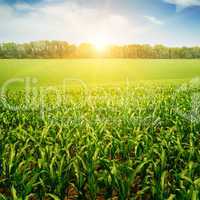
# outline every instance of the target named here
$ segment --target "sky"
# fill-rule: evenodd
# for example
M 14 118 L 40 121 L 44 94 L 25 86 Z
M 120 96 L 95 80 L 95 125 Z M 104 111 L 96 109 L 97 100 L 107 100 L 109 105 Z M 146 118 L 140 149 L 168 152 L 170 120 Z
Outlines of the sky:
M 0 0 L 0 42 L 17 42 L 19 43 L 40 40 L 61 40 L 77 44 L 84 42 L 116 44 L 163 44 L 169 46 L 195 46 L 200 45 L 200 0 Z

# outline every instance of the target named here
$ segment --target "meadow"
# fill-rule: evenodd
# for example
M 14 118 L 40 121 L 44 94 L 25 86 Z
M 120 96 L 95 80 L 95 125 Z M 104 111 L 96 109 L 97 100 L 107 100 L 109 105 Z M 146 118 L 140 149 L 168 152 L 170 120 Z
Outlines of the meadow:
M 87 84 L 105 84 L 120 84 L 128 80 L 130 81 L 147 80 L 155 80 L 178 79 L 189 79 L 200 76 L 200 60 L 196 59 L 187 60 L 181 59 L 173 60 L 161 59 L 163 60 L 155 59 L 86 59 L 31 59 L 23 59 L 19 60 L 11 59 L 0 60 L 0 86 L 7 80 L 11 78 L 29 77 L 33 77 L 38 79 L 38 85 L 57 85 L 62 84 L 62 82 L 65 78 L 74 79 L 79 79 L 83 81 Z
M 28 98 L 22 83 L 10 85 L 9 90 L 0 96 L 0 199 L 17 200 L 23 199 L 32 200 L 49 199 L 60 200 L 75 200 L 79 199 L 98 200 L 108 199 L 113 200 L 129 200 L 142 199 L 149 200 L 153 199 L 160 200 L 168 199 L 193 200 L 200 200 L 200 124 L 198 103 L 200 99 L 200 80 L 194 77 L 200 76 L 200 60 L 142 60 L 120 59 L 97 59 L 55 60 L 0 60 L 0 83 L 1 87 L 7 79 L 30 77 L 37 78 L 38 82 L 34 86 L 44 87 L 53 85 L 58 89 L 47 92 L 43 96 L 35 87 L 30 92 Z M 73 83 L 74 87 L 62 87 L 64 78 L 68 80 L 68 84 Z

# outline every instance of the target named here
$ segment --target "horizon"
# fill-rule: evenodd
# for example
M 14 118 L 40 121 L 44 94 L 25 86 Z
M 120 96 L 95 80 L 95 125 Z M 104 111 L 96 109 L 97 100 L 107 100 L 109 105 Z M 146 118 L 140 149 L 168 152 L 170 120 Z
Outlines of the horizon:
M 159 46 L 159 45 L 163 46 L 167 48 L 191 48 L 200 47 L 200 44 L 188 46 L 186 45 L 172 45 L 172 46 L 160 43 L 151 44 L 147 43 L 135 43 L 131 42 L 129 43 L 123 43 L 119 44 L 115 43 L 111 44 L 107 44 L 103 47 L 108 48 L 114 46 L 121 47 L 135 45 L 143 46 L 147 45 L 151 47 Z M 96 47 L 95 43 L 84 41 L 83 41 L 79 43 L 75 43 L 65 40 L 47 40 L 44 39 L 40 40 L 33 40 L 21 42 L 9 41 L 0 41 L 0 44 L 14 43 L 15 44 L 20 45 L 38 42 L 47 42 L 45 41 L 52 42 L 64 42 L 70 45 L 76 45 L 74 46 L 78 47 L 83 44 L 87 44 L 92 46 L 92 47 L 96 48 L 95 45 Z

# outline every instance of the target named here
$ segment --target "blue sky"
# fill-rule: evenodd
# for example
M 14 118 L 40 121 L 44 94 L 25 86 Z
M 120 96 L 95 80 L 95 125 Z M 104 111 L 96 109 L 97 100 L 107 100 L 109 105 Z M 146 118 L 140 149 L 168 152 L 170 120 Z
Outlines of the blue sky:
M 122 44 L 133 43 L 164 44 L 170 46 L 193 46 L 200 45 L 200 0 L 100 0 L 12 0 L 0 0 L 0 42 L 10 41 L 23 42 L 48 39 L 49 40 L 64 40 L 70 43 L 95 42 Z

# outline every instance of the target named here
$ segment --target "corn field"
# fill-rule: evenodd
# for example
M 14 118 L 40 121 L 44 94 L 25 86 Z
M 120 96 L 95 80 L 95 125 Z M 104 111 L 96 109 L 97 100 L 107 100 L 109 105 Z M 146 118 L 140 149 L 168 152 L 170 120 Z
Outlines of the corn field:
M 181 84 L 142 83 L 138 82 L 127 87 L 123 86 L 115 87 L 103 86 L 99 88 L 90 88 L 88 92 L 83 92 L 79 88 L 66 91 L 59 90 L 62 100 L 57 106 L 54 94 L 46 95 L 42 105 L 39 98 L 32 98 L 28 108 L 24 109 L 24 91 L 8 91 L 5 97 L 1 97 L 0 108 L 0 199 L 27 200 L 76 200 L 80 199 L 89 200 L 138 200 L 142 199 L 147 200 L 156 199 L 154 200 L 175 199 L 186 200 L 190 199 L 195 200 L 200 199 L 200 121 L 198 117 L 198 97 L 199 87 L 194 87 L 186 83 L 183 88 Z M 19 109 L 13 110 L 5 105 L 5 100 L 10 105 L 17 105 Z

